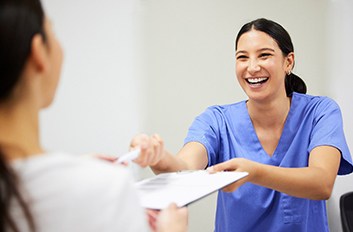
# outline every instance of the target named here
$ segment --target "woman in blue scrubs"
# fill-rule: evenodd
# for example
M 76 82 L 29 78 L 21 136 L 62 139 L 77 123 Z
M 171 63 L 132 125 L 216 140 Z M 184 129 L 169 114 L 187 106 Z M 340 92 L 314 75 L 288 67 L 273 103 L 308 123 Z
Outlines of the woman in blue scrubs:
M 289 35 L 283 27 L 275 22 L 263 18 L 249 22 L 242 27 L 236 38 L 236 73 L 239 84 L 247 95 L 248 99 L 234 104 L 211 106 L 195 119 L 190 128 L 183 147 L 178 154 L 173 155 L 164 149 L 163 140 L 157 135 L 148 136 L 143 134 L 136 136 L 131 142 L 131 148 L 141 147 L 141 154 L 135 161 L 142 166 L 150 166 L 155 173 L 191 169 L 207 169 L 211 172 L 226 170 L 231 171 L 247 171 L 249 176 L 223 189 L 218 195 L 215 230 L 220 232 L 249 231 L 254 232 L 259 231 L 294 231 L 329 231 L 325 203 L 331 194 L 337 174 L 342 175 L 351 173 L 353 169 L 351 156 L 344 136 L 341 112 L 338 106 L 331 98 L 307 95 L 305 83 L 292 72 L 295 59 L 293 46 Z

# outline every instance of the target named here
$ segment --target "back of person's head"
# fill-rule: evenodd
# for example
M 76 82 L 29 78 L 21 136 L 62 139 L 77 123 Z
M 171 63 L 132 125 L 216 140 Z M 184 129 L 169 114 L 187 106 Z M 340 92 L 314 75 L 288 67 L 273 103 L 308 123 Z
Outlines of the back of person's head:
M 31 45 L 33 36 L 38 33 L 42 34 L 45 39 L 43 27 L 44 19 L 44 13 L 41 4 L 39 0 L 1 0 L 0 3 L 0 60 L 0 101 L 7 99 L 18 82 L 28 57 L 31 51 Z
M 290 53 L 295 51 L 289 34 L 281 25 L 273 21 L 263 18 L 259 18 L 243 25 L 243 26 L 238 33 L 235 43 L 235 49 L 237 49 L 238 41 L 243 34 L 252 30 L 257 30 L 265 33 L 269 36 L 276 41 L 284 56 L 286 56 Z M 303 80 L 299 77 L 292 73 L 288 73 L 290 74 L 286 74 L 285 83 L 286 90 L 287 96 L 290 96 L 293 92 L 306 93 L 307 89 L 305 84 Z
M 44 15 L 42 6 L 39 0 L 1 0 L 0 3 L 0 103 L 7 100 L 10 97 L 13 90 L 18 83 L 27 60 L 31 52 L 32 37 L 39 33 L 45 38 L 43 29 L 44 21 Z M 29 210 L 28 206 L 24 200 L 18 186 L 19 181 L 15 173 L 7 161 L 3 151 L 4 144 L 0 144 L 0 231 L 12 231 L 16 232 L 20 230 L 16 225 L 16 219 L 11 216 L 10 209 L 12 203 L 15 202 L 20 206 L 26 219 L 27 219 L 30 230 L 34 232 L 34 221 Z

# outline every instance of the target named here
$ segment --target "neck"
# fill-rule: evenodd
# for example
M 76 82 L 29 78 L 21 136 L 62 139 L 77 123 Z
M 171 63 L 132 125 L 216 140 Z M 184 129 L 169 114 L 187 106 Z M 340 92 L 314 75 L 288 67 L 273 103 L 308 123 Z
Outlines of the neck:
M 265 103 L 261 102 L 261 103 L 249 100 L 247 103 L 248 110 L 251 120 L 252 118 L 253 123 L 260 127 L 265 128 L 282 127 L 284 124 L 288 114 L 290 107 L 290 103 L 291 99 L 288 97 L 284 97 L 270 102 Z
M 39 138 L 39 111 L 33 107 L 31 107 L 27 104 L 16 104 L 14 107 L 13 103 L 0 103 L 0 147 L 1 149 L 8 159 L 12 159 L 23 158 L 37 154 L 43 153 L 43 151 L 40 145 Z

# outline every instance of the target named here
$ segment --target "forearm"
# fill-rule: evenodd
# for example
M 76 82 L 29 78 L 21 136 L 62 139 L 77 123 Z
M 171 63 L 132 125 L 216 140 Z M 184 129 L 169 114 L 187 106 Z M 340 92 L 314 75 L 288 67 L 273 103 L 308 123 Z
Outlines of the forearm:
M 259 164 L 256 173 L 256 175 L 251 182 L 259 185 L 279 191 L 297 197 L 307 198 L 311 199 L 316 200 L 328 199 L 331 194 L 334 182 L 332 179 L 332 175 L 327 174 L 324 169 L 316 167 L 294 168 L 285 168 L 267 165 Z
M 330 197 L 338 170 L 340 162 L 340 153 L 336 148 L 327 146 L 321 146 L 316 148 L 310 153 L 309 158 L 308 166 L 299 168 L 283 167 L 274 166 L 260 163 L 243 158 L 235 158 L 222 163 L 220 163 L 209 168 L 210 172 L 225 171 L 244 171 L 250 173 L 243 181 L 239 181 L 227 187 L 227 191 L 235 191 L 239 186 L 245 182 L 250 182 L 261 186 L 279 191 L 295 197 L 307 198 L 315 200 L 320 200 L 327 199 Z
M 150 166 L 153 172 L 156 174 L 167 172 L 172 172 L 189 169 L 187 163 L 185 162 L 179 157 L 170 153 L 171 152 L 165 151 L 164 150 L 165 153 L 163 157 L 156 165 Z
M 163 151 L 164 153 L 163 158 L 155 165 L 151 165 L 152 170 L 157 174 L 163 172 L 168 172 L 184 170 L 197 170 L 206 168 L 208 161 L 207 152 L 205 147 L 201 144 L 197 142 L 190 142 L 185 145 L 178 153 L 179 154 L 174 155 L 165 150 Z

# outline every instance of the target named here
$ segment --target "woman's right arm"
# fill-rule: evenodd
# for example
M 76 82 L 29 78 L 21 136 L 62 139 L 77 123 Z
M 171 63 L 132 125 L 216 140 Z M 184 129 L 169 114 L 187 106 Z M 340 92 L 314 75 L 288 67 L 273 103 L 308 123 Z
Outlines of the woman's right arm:
M 140 148 L 141 150 L 140 154 L 138 158 L 133 161 L 138 164 L 142 167 L 150 166 L 154 173 L 158 174 L 158 173 L 178 171 L 181 170 L 193 170 L 204 169 L 207 167 L 208 161 L 207 152 L 205 147 L 201 143 L 195 142 L 190 142 L 184 145 L 182 149 L 175 155 L 174 155 L 167 151 L 164 147 L 164 143 L 162 139 L 159 135 L 155 134 L 151 136 L 144 134 L 139 134 L 133 138 L 130 145 L 130 149 L 135 149 Z

